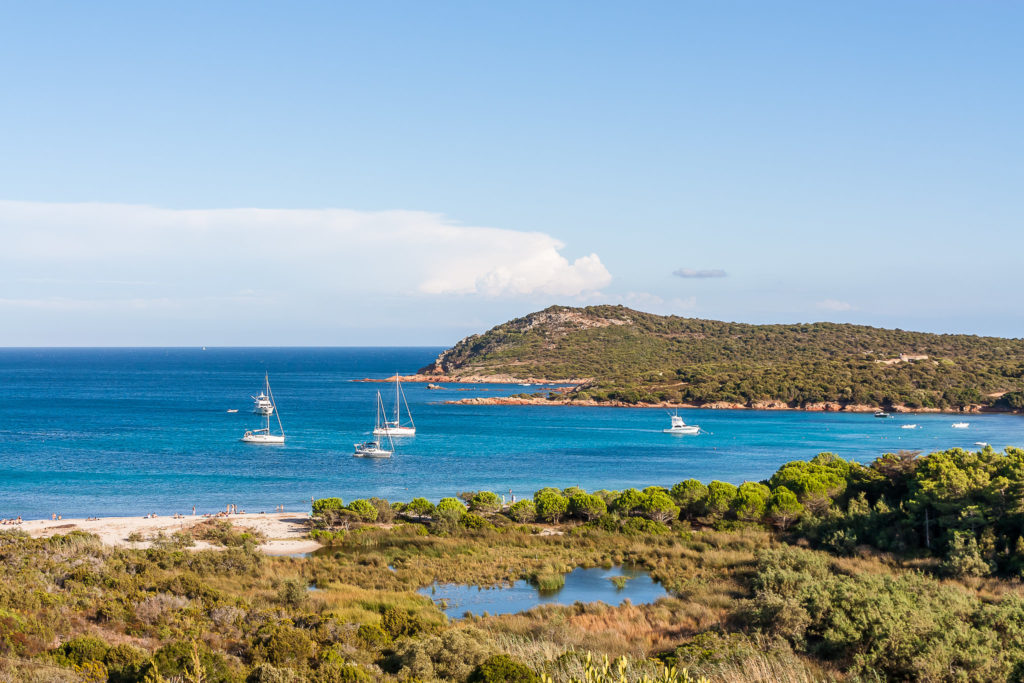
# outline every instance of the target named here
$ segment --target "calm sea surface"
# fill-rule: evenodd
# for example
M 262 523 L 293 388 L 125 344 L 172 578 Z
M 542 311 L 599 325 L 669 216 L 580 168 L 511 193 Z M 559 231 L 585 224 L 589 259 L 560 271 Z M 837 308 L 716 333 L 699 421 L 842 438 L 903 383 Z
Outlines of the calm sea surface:
M 375 391 L 392 392 L 392 386 L 351 380 L 411 372 L 433 360 L 440 348 L 212 348 L 201 349 L 0 349 L 0 517 L 103 516 L 216 510 L 231 502 L 248 511 L 307 508 L 311 496 L 380 497 L 403 501 L 421 495 L 435 499 L 465 490 L 488 489 L 522 497 L 545 485 L 579 485 L 589 489 L 670 484 L 689 477 L 739 482 L 765 478 L 787 460 L 808 458 L 825 450 L 864 462 L 896 449 L 935 450 L 987 441 L 997 448 L 1024 444 L 1024 416 L 1002 415 L 969 416 L 969 430 L 951 429 L 952 415 L 915 415 L 883 420 L 870 415 L 743 411 L 687 410 L 682 416 L 711 433 L 698 436 L 663 435 L 669 419 L 663 410 L 527 406 L 444 406 L 443 400 L 529 391 L 516 385 L 449 386 L 434 392 L 419 384 L 404 385 L 417 428 L 417 436 L 396 441 L 397 451 L 390 460 L 368 461 L 351 457 L 353 443 L 366 439 L 374 421 Z M 238 441 L 244 430 L 260 426 L 249 396 L 258 392 L 267 370 L 288 438 L 285 446 L 252 446 Z M 916 431 L 899 428 L 906 423 L 918 423 Z

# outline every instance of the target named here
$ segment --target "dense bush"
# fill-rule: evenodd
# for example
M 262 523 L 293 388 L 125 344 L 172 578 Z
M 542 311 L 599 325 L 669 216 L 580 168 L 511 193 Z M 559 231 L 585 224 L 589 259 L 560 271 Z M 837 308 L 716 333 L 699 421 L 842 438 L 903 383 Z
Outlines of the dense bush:
M 535 672 L 528 667 L 507 655 L 493 655 L 477 666 L 468 679 L 469 683 L 538 683 L 539 678 Z
M 509 516 L 515 521 L 522 523 L 527 523 L 535 521 L 536 517 L 536 512 L 535 503 L 531 500 L 520 500 L 513 504 L 509 510 Z
M 501 500 L 495 493 L 488 491 L 479 491 L 469 500 L 469 511 L 487 514 L 496 512 L 501 509 Z

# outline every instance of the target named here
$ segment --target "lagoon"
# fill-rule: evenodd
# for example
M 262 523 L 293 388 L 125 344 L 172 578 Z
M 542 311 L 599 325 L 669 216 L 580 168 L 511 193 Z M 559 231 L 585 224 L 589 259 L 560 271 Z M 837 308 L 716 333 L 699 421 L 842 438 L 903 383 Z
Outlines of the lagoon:
M 688 477 L 737 483 L 769 477 L 782 463 L 828 451 L 863 462 L 898 449 L 932 451 L 984 441 L 997 448 L 1024 444 L 1024 416 L 923 414 L 882 420 L 867 414 L 833 414 L 792 411 L 686 410 L 683 417 L 710 433 L 692 437 L 662 434 L 669 421 L 664 410 L 551 406 L 464 406 L 444 404 L 444 400 L 518 393 L 528 389 L 515 385 L 452 385 L 435 392 L 418 383 L 404 385 L 418 430 L 414 438 L 397 440 L 395 457 L 373 462 L 351 457 L 353 443 L 365 439 L 373 425 L 375 393 L 392 387 L 352 380 L 412 372 L 434 360 L 439 348 L 354 348 L 180 349 L 0 349 L 0 517 L 48 518 L 53 513 L 74 517 L 184 512 L 213 512 L 232 502 L 251 513 L 284 504 L 288 510 L 308 510 L 310 497 L 379 497 L 404 501 L 420 495 L 433 499 L 467 490 L 487 489 L 519 499 L 544 486 L 578 485 L 588 489 L 672 484 Z M 284 447 L 240 444 L 241 433 L 257 424 L 249 397 L 260 389 L 264 371 L 268 371 L 288 438 Z M 971 423 L 966 431 L 949 427 L 962 419 Z M 900 429 L 905 423 L 918 423 L 918 430 Z
M 546 593 L 523 579 L 512 584 L 487 588 L 458 584 L 434 584 L 417 591 L 437 602 L 448 617 L 458 619 L 469 613 L 476 616 L 518 613 L 543 604 L 571 605 L 577 602 L 587 603 L 600 601 L 614 607 L 628 600 L 634 604 L 649 604 L 669 594 L 642 569 L 619 566 L 611 568 L 577 568 L 565 575 L 565 587 Z M 612 581 L 612 577 L 623 577 L 627 579 L 621 589 Z

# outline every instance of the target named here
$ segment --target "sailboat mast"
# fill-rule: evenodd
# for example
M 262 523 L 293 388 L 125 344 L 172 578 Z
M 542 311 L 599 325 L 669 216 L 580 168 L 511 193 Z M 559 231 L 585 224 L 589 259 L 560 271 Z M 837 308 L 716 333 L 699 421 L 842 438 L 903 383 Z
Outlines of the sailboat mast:
M 400 400 L 399 396 L 400 390 L 400 385 L 399 374 L 397 370 L 395 374 L 396 380 L 395 407 L 394 417 L 395 427 L 398 427 L 400 424 Z
M 415 429 L 415 425 L 408 404 L 407 400 L 405 396 L 404 391 L 401 391 L 401 397 L 403 402 L 405 406 L 406 412 L 408 416 L 410 425 L 411 428 Z M 396 421 L 398 421 L 398 417 L 396 415 Z

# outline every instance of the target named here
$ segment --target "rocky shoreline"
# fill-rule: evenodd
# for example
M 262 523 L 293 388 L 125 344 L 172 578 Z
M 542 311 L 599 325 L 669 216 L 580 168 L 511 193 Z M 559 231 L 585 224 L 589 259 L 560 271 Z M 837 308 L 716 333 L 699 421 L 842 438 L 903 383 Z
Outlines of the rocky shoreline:
M 440 374 L 415 374 L 397 376 L 402 382 L 413 383 L 450 383 L 473 384 L 489 384 L 552 385 L 581 385 L 593 380 L 591 378 L 583 378 L 551 379 L 529 377 L 525 378 L 514 377 L 506 374 L 453 376 Z M 357 382 L 378 383 L 394 383 L 397 377 L 393 375 L 386 378 L 364 378 L 351 381 Z
M 549 399 L 545 397 L 497 396 L 499 397 L 479 397 L 445 401 L 448 405 L 541 405 L 552 406 L 653 408 L 672 409 L 690 409 L 787 410 L 814 412 L 873 413 L 883 408 L 875 406 L 856 404 L 845 405 L 833 402 L 814 403 L 803 406 L 792 406 L 781 401 L 759 401 L 745 404 L 741 403 L 721 401 L 698 405 L 694 404 L 665 402 L 632 404 L 619 401 L 596 401 L 592 399 Z M 988 413 L 1019 413 L 1019 411 L 1007 410 L 989 406 L 973 405 L 961 410 L 947 410 L 932 408 L 911 408 L 904 406 L 895 406 L 884 410 L 891 413 L 910 414 L 919 413 L 975 414 Z

